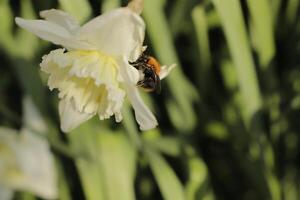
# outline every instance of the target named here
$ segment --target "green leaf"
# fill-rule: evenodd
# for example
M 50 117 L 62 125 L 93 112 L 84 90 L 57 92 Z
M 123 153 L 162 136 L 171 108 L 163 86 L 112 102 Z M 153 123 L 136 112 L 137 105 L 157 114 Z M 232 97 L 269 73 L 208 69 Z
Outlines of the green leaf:
M 188 157 L 189 177 L 186 187 L 186 192 L 187 200 L 195 200 L 200 199 L 211 200 L 215 199 L 210 185 L 208 181 L 209 177 L 208 171 L 205 162 L 200 158 L 195 155 L 191 155 Z
M 251 26 L 250 26 L 252 34 L 253 41 L 255 49 L 258 52 L 260 64 L 263 70 L 267 69 L 275 55 L 275 42 L 273 28 L 273 24 L 272 13 L 269 1 L 267 0 L 246 0 L 249 7 L 251 19 Z
M 103 0 L 102 3 L 102 13 L 105 12 L 109 11 L 118 7 L 120 7 L 121 3 L 120 0 Z
M 60 6 L 62 9 L 74 16 L 78 19 L 80 23 L 84 22 L 91 16 L 92 12 L 91 7 L 88 1 L 86 0 L 59 0 Z
M 56 168 L 57 166 L 58 181 L 59 195 L 59 199 L 62 200 L 71 200 L 70 187 L 69 189 L 68 180 L 66 174 L 65 175 L 61 164 L 57 161 Z
M 271 2 L 270 0 L 271 5 L 273 20 L 273 24 L 275 28 L 276 24 L 277 26 L 278 16 L 280 16 L 279 14 L 281 6 L 282 6 L 282 0 L 272 0 Z
M 107 200 L 131 200 L 135 199 L 134 186 L 134 181 L 136 166 L 136 148 L 132 146 L 132 143 L 125 137 L 123 133 L 113 132 L 103 127 L 93 125 L 93 121 L 89 121 L 73 131 L 70 135 L 72 146 L 75 152 L 79 152 L 80 156 L 74 160 L 78 168 L 84 191 L 88 199 Z
M 217 13 L 218 12 L 213 11 L 215 10 L 209 10 L 211 11 L 206 11 L 207 13 L 206 12 L 207 17 L 206 15 L 207 24 L 210 29 L 217 28 L 219 28 L 221 25 L 220 19 Z
M 4 14 L 0 20 L 0 24 L 2 24 L 0 28 L 0 44 L 6 51 L 10 56 L 19 57 L 25 59 L 31 59 L 34 55 L 38 46 L 38 41 L 37 37 L 27 31 L 18 28 L 14 37 L 13 32 L 13 27 L 14 21 L 12 13 L 7 0 L 0 1 L 0 13 Z M 28 18 L 35 18 L 35 14 L 33 8 L 31 0 L 24 0 L 20 2 L 21 6 L 21 17 Z
M 239 1 L 235 0 L 229 0 L 225 1 L 221 0 L 213 0 L 214 5 L 220 17 L 229 49 L 231 55 L 233 60 L 237 75 L 239 86 L 244 104 L 241 108 L 243 110 L 245 123 L 249 128 L 252 118 L 261 109 L 262 105 L 262 101 L 254 64 L 249 43 L 245 25 L 243 18 L 241 7 Z
M 75 160 L 76 165 L 78 169 L 81 182 L 86 198 L 91 200 L 94 199 L 101 200 L 105 200 L 105 195 L 103 179 L 105 178 L 103 177 L 98 159 L 98 147 L 96 138 L 96 134 L 99 134 L 99 131 L 95 129 L 95 128 L 90 121 L 85 123 L 68 135 L 70 140 L 73 151 L 78 153 L 79 155 Z
M 22 200 L 36 200 L 36 199 L 31 193 L 23 192 L 22 192 L 19 199 Z
M 1 23 L 0 30 L 0 36 L 1 34 L 0 41 L 0 47 L 11 53 L 13 51 L 14 47 L 12 36 L 12 29 L 14 21 L 13 20 L 12 12 L 10 8 L 8 0 L 4 0 L 0 1 L 0 12 L 2 16 L 0 19 L 0 25 Z
M 19 81 L 20 85 L 24 92 L 28 94 L 32 99 L 34 103 L 38 108 L 41 113 L 46 116 L 47 110 L 46 98 L 45 93 L 43 86 L 38 70 L 39 70 L 37 65 L 27 61 L 23 59 L 19 59 L 15 58 L 12 62 L 13 62 L 12 67 L 13 67 Z
M 224 140 L 228 139 L 229 135 L 227 128 L 224 123 L 216 121 L 211 121 L 213 122 L 208 123 L 206 127 L 205 128 L 208 135 L 216 139 L 220 140 Z
M 175 173 L 169 165 L 161 155 L 154 150 L 148 148 L 144 150 L 149 161 L 150 166 L 157 182 L 159 186 L 159 188 L 165 200 L 184 200 L 185 198 L 184 190 L 182 185 Z
M 180 30 L 184 28 L 186 20 L 185 21 L 186 14 L 189 10 L 193 3 L 193 1 L 180 0 L 176 0 L 178 1 L 175 1 L 173 6 L 171 10 L 170 16 L 170 28 L 173 35 L 176 36 L 180 31 Z
M 99 159 L 102 166 L 102 172 L 105 178 L 105 190 L 107 194 L 107 200 L 131 200 L 135 199 L 134 184 L 135 173 L 136 167 L 136 152 L 127 138 L 121 133 L 114 133 L 109 131 L 105 133 L 98 134 L 99 154 Z
M 290 24 L 288 25 L 292 25 L 296 22 L 297 18 L 297 14 L 299 9 L 299 2 L 300 4 L 299 0 L 289 0 L 287 6 L 286 10 L 286 14 L 287 22 Z
M 168 155 L 176 157 L 177 156 L 180 154 L 182 144 L 179 138 L 168 136 L 163 136 L 162 138 L 161 134 L 158 129 L 154 129 L 143 133 L 143 140 L 146 145 L 152 148 Z
M 123 118 L 123 122 L 122 123 L 125 129 L 127 134 L 128 134 L 129 138 L 136 147 L 139 148 L 142 146 L 141 141 L 138 130 L 136 124 L 135 120 L 134 115 L 132 112 L 132 111 L 128 102 L 125 102 L 122 109 Z
M 192 19 L 196 30 L 196 34 L 198 41 L 198 45 L 200 53 L 199 58 L 201 63 L 201 67 L 203 68 L 207 68 L 210 67 L 211 63 L 211 57 L 209 41 L 208 30 L 207 20 L 204 6 L 200 5 L 199 5 L 195 7 L 192 12 Z
M 193 9 L 192 14 L 192 18 L 196 32 L 197 42 L 198 40 L 199 60 L 200 66 L 196 67 L 197 79 L 198 88 L 200 88 L 201 94 L 206 94 L 209 89 L 206 83 L 209 82 L 211 67 L 212 60 L 211 55 L 209 36 L 208 33 L 209 29 L 206 15 L 205 8 L 203 5 L 198 5 Z
M 175 63 L 177 64 L 177 66 L 166 79 L 172 96 L 169 101 L 166 105 L 167 106 L 170 118 L 173 124 L 178 130 L 185 131 L 191 131 L 195 127 L 196 123 L 196 115 L 193 108 L 193 103 L 198 100 L 199 96 L 194 86 L 184 77 L 180 64 L 179 60 L 177 56 L 174 44 L 172 40 L 172 35 L 169 29 L 169 26 L 163 11 L 163 5 L 164 1 L 160 0 L 153 0 L 149 1 L 145 1 L 145 6 L 143 14 L 147 25 L 147 30 L 154 49 L 160 61 L 163 65 L 169 65 Z
M 34 57 L 39 47 L 39 42 L 38 44 L 39 39 L 33 34 L 23 29 L 19 28 L 17 33 L 16 35 L 15 42 L 14 46 L 18 55 L 19 56 L 25 59 L 30 59 Z M 21 3 L 21 17 L 28 19 L 35 19 L 36 17 L 34 9 L 31 0 L 22 0 Z
M 231 60 L 226 60 L 224 59 L 221 63 L 221 70 L 223 78 L 224 84 L 224 85 L 228 91 L 234 92 L 237 89 L 238 85 L 236 72 L 233 64 Z

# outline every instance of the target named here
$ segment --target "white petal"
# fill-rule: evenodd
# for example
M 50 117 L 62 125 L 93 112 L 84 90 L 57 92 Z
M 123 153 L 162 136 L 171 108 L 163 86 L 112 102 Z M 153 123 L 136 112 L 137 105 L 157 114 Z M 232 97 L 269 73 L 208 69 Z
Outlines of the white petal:
M 13 199 L 13 195 L 14 193 L 12 189 L 4 186 L 0 185 L 0 199 L 3 200 L 11 200 Z
M 129 99 L 134 109 L 135 115 L 135 117 L 137 121 L 140 126 L 140 129 L 144 131 L 147 130 L 155 128 L 158 124 L 158 123 L 154 115 L 153 114 L 146 105 L 141 98 L 138 90 L 136 86 L 135 85 L 131 85 L 125 84 L 125 89 L 127 93 Z
M 132 66 L 128 64 L 128 63 L 124 57 L 123 60 L 119 60 L 120 74 L 121 72 L 124 82 L 124 87 L 126 91 L 128 97 L 134 109 L 135 115 L 135 117 L 139 125 L 141 130 L 147 130 L 155 128 L 158 124 L 156 118 L 146 105 L 141 98 L 137 87 L 135 83 L 133 82 L 132 82 L 130 69 Z
M 31 191 L 38 196 L 47 199 L 57 199 L 57 178 L 55 168 L 53 155 L 51 153 L 49 145 L 46 139 L 24 128 L 19 135 L 19 144 L 16 152 L 16 156 L 18 161 L 19 167 L 22 170 L 23 178 L 22 182 L 19 183 L 19 188 L 24 190 Z
M 46 199 L 57 199 L 57 180 L 53 157 L 47 140 L 39 135 L 30 131 L 23 127 L 20 133 L 19 133 L 12 129 L 8 129 L 0 126 L 0 145 L 1 149 L 0 154 L 0 185 L 4 185 L 15 190 L 28 191 L 36 195 Z
M 95 18 L 83 26 L 80 34 L 82 38 L 86 40 L 90 43 L 97 46 L 98 50 L 105 53 L 109 55 L 117 56 L 126 55 L 126 58 L 131 61 L 135 61 L 141 53 L 143 49 L 142 45 L 144 40 L 145 30 L 145 25 L 143 19 L 138 15 L 134 13 L 128 8 L 119 8 L 108 12 L 100 16 Z
M 61 123 L 61 127 L 62 131 L 67 132 L 65 133 L 69 132 L 78 126 L 82 123 L 88 120 L 92 117 L 94 116 L 94 114 L 84 113 L 82 113 L 76 110 L 75 107 L 74 102 L 65 100 L 66 99 L 62 99 L 59 103 L 59 111 Z
M 176 64 L 172 64 L 171 66 L 162 66 L 160 72 L 159 76 L 161 80 L 165 78 L 165 77 L 169 75 L 169 74 L 176 66 Z
M 135 68 L 128 64 L 127 64 L 126 68 L 127 72 L 127 75 L 129 79 L 128 79 L 132 84 L 136 85 L 138 81 L 139 81 L 141 76 L 141 72 L 139 71 Z M 122 76 L 122 80 L 126 82 L 126 80 L 124 80 L 124 77 L 122 73 L 119 74 Z
M 42 20 L 27 20 L 20 18 L 17 17 L 15 20 L 18 25 L 28 31 L 31 32 L 36 35 L 42 39 L 46 40 L 58 45 L 61 45 L 69 49 L 80 49 L 84 50 L 84 49 L 88 50 L 94 48 L 92 46 L 85 42 L 81 41 L 69 32 L 68 30 L 61 26 L 57 24 L 48 21 Z
M 79 23 L 78 22 L 74 17 L 67 13 L 60 10 L 55 9 L 51 9 L 49 10 L 45 10 L 40 12 L 40 16 L 48 21 L 52 22 L 63 27 L 69 31 L 71 33 L 75 34 L 79 31 L 80 27 Z

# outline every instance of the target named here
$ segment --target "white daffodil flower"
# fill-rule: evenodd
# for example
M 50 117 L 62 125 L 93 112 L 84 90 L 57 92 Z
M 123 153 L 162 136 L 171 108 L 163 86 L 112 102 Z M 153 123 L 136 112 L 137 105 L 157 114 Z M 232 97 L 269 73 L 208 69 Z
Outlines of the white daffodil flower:
M 0 193 L 5 193 L 0 195 L 0 199 L 10 199 L 14 190 L 21 191 L 27 191 L 45 199 L 57 199 L 57 178 L 54 163 L 54 159 L 47 141 L 41 133 L 47 129 L 38 112 L 29 98 L 24 98 L 24 113 L 23 126 L 20 132 L 17 130 L 5 127 L 0 127 Z M 33 132 L 33 129 L 38 132 Z
M 93 19 L 80 27 L 77 21 L 70 15 L 62 11 L 53 9 L 40 12 L 40 16 L 46 20 L 27 20 L 20 18 L 16 18 L 16 23 L 21 27 L 29 31 L 43 39 L 64 47 L 63 49 L 57 49 L 44 56 L 40 65 L 42 70 L 50 75 L 48 83 L 50 89 L 58 89 L 60 101 L 59 106 L 59 110 L 61 122 L 61 128 L 64 132 L 68 132 L 97 114 L 100 120 L 110 118 L 113 114 L 118 123 L 122 120 L 121 110 L 125 97 L 128 97 L 134 109 L 136 118 L 141 130 L 146 130 L 151 129 L 157 126 L 157 122 L 155 117 L 142 100 L 138 92 L 137 83 L 141 78 L 138 70 L 128 63 L 137 60 L 143 51 L 143 44 L 145 32 L 145 25 L 143 20 L 139 15 L 142 10 L 142 0 L 134 0 L 126 7 L 119 8 L 106 13 Z M 169 67 L 163 66 L 159 75 L 161 79 L 167 76 L 173 67 Z
M 57 199 L 57 185 L 53 157 L 51 154 L 50 148 L 46 140 L 27 129 L 22 129 L 20 133 L 16 130 L 3 127 L 0 127 L 0 187 L 2 186 L 7 189 L 22 191 L 27 191 L 45 199 Z

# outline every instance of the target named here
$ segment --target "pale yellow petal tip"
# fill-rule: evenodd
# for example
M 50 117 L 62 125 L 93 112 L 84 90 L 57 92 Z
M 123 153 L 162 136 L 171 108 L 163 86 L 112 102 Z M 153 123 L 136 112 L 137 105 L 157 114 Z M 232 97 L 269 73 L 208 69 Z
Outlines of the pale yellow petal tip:
M 63 133 L 67 134 L 71 132 L 71 128 L 70 130 L 68 126 L 67 128 L 64 124 L 64 123 L 61 122 L 60 124 L 60 128 Z
M 148 125 L 144 126 L 146 125 L 140 125 L 140 130 L 142 131 L 146 131 L 156 128 L 158 126 L 158 122 L 156 121 L 154 122 L 153 123 L 153 124 Z
M 45 19 L 47 20 L 46 18 L 50 15 L 51 17 L 51 14 L 59 16 L 59 14 L 62 15 L 60 14 L 64 14 L 64 12 L 60 10 L 56 9 L 55 9 L 51 8 L 53 9 L 44 10 L 40 11 L 39 14 L 40 17 Z M 62 19 L 63 21 L 63 18 Z
M 167 77 L 170 73 L 177 65 L 178 64 L 173 64 L 169 66 L 163 66 L 161 67 L 161 71 L 159 75 L 159 76 L 161 80 Z
M 27 20 L 20 17 L 15 17 L 15 23 L 20 27 L 26 30 L 30 29 L 28 28 L 28 24 L 30 24 L 30 21 L 33 21 L 31 20 Z
M 142 13 L 144 5 L 144 1 L 142 0 L 132 0 L 128 5 L 127 7 L 133 12 L 139 15 Z
M 85 122 L 91 118 L 92 116 L 93 118 L 93 114 L 83 113 L 80 112 L 76 110 L 75 106 L 73 101 L 69 101 L 65 99 L 62 99 L 59 103 L 59 109 L 61 129 L 64 133 L 72 132 L 71 131 L 76 128 L 81 124 Z
M 148 46 L 146 45 L 142 47 L 142 52 L 145 52 L 147 50 Z
M 175 63 L 169 66 L 169 71 L 172 71 L 176 66 L 177 68 L 177 64 Z
M 45 18 L 46 18 L 46 17 L 50 10 L 51 13 L 52 10 L 56 10 L 55 9 L 51 9 L 49 10 L 44 10 L 39 12 L 40 17 Z
M 15 21 L 17 25 L 21 26 L 22 22 L 26 21 L 25 20 L 19 17 L 15 17 Z

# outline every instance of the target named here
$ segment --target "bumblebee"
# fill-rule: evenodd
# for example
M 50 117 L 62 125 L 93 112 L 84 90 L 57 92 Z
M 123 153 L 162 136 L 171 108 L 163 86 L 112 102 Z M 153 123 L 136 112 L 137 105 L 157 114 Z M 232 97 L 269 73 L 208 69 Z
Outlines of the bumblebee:
M 142 79 L 138 81 L 137 85 L 141 87 L 147 91 L 150 92 L 157 91 L 155 92 L 160 93 L 161 89 L 161 83 L 159 75 L 160 71 L 161 68 L 159 63 L 154 57 L 147 55 L 143 53 L 135 62 L 130 62 L 129 64 L 136 68 L 142 75 Z

